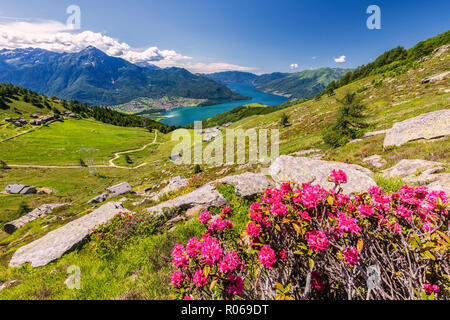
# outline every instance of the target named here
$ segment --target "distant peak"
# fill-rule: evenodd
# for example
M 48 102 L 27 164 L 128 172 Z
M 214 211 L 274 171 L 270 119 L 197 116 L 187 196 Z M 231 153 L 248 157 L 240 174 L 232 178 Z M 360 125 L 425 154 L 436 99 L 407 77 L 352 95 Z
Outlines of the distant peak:
M 98 54 L 107 55 L 104 52 L 97 48 L 93 46 L 89 46 L 79 52 L 81 54 L 90 54 L 95 53 L 93 54 Z

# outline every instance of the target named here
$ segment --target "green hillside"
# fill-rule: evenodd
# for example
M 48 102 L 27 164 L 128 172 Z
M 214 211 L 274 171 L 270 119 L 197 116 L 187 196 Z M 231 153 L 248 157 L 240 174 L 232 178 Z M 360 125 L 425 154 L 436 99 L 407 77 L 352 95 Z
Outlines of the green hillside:
M 52 195 L 24 195 L 0 194 L 0 224 L 22 215 L 23 204 L 33 208 L 45 203 L 70 202 L 72 207 L 59 210 L 44 218 L 38 219 L 11 235 L 0 232 L 0 281 L 19 280 L 14 286 L 0 291 L 0 299 L 170 299 L 169 285 L 173 269 L 170 265 L 171 252 L 175 243 L 185 243 L 190 237 L 200 237 L 203 228 L 194 213 L 191 220 L 181 209 L 181 220 L 168 227 L 150 226 L 145 233 L 136 234 L 106 255 L 99 255 L 95 248 L 96 242 L 92 238 L 76 250 L 43 267 L 35 268 L 27 265 L 17 268 L 8 268 L 7 263 L 17 249 L 66 223 L 84 215 L 96 207 L 85 202 L 103 192 L 107 186 L 126 181 L 132 185 L 134 191 L 159 191 L 165 186 L 161 181 L 182 174 L 188 178 L 194 177 L 194 164 L 176 165 L 169 160 L 172 148 L 179 142 L 171 140 L 171 133 L 149 132 L 142 128 L 114 126 L 87 118 L 80 120 L 70 119 L 0 143 L 0 153 L 8 158 L 7 164 L 12 168 L 0 170 L 0 189 L 11 183 L 22 183 L 53 188 L 59 192 Z M 409 63 L 392 62 L 372 69 L 370 73 L 333 89 L 332 94 L 319 94 L 307 101 L 289 101 L 280 110 L 258 105 L 245 106 L 225 115 L 236 120 L 229 128 L 252 129 L 278 129 L 280 133 L 280 154 L 287 154 L 313 148 L 323 155 L 322 159 L 335 160 L 363 165 L 362 158 L 379 153 L 387 162 L 381 169 L 373 169 L 376 174 L 403 159 L 422 159 L 442 162 L 447 173 L 450 159 L 450 137 L 434 140 L 409 142 L 399 147 L 383 148 L 384 135 L 377 135 L 333 149 L 323 143 L 322 132 L 326 125 L 335 121 L 340 99 L 348 93 L 355 93 L 365 106 L 368 125 L 365 132 L 390 128 L 394 123 L 431 111 L 450 108 L 450 77 L 426 84 L 421 83 L 423 78 L 450 71 L 450 50 L 435 54 L 434 50 Z M 70 164 L 76 160 L 75 149 L 92 144 L 98 150 L 98 164 L 105 163 L 116 152 L 129 150 L 130 164 L 122 154 L 114 163 L 123 167 L 98 167 L 98 175 L 91 175 L 87 168 L 53 168 L 13 167 L 21 161 L 28 147 L 33 153 L 26 164 Z M 247 171 L 259 172 L 268 164 L 255 164 L 251 166 L 202 164 L 200 178 L 194 178 L 188 186 L 168 195 L 165 199 L 170 199 L 193 190 L 201 184 L 194 181 L 208 181 Z M 219 186 L 218 190 L 228 200 L 233 212 L 232 221 L 239 232 L 245 229 L 250 202 L 236 196 L 232 187 Z M 63 283 L 67 278 L 67 268 L 71 265 L 80 266 L 83 278 L 81 290 L 71 290 Z M 134 204 L 143 200 L 139 195 L 129 194 L 123 204 L 127 209 L 138 213 L 156 203 Z M 207 126 L 220 124 L 218 117 L 206 120 Z M 284 113 L 290 125 L 284 127 L 280 120 Z M 115 235 L 117 225 L 113 225 L 109 231 Z M 220 214 L 219 209 L 212 209 L 212 214 Z M 25 103 L 23 111 L 33 107 Z M 136 150 L 154 141 L 148 148 Z M 18 103 L 19 99 L 7 105 Z
M 262 91 L 270 93 L 286 95 L 292 98 L 311 98 L 326 88 L 327 85 L 332 81 L 340 79 L 345 73 L 349 72 L 350 69 L 331 68 L 321 68 L 314 70 L 306 70 L 288 75 L 288 76 L 258 85 L 257 88 Z

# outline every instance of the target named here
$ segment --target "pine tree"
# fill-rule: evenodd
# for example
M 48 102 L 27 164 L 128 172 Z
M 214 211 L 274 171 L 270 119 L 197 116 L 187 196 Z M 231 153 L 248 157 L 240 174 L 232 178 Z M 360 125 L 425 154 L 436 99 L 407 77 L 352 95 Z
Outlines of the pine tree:
M 362 130 L 368 126 L 365 120 L 366 116 L 363 114 L 366 108 L 357 97 L 355 93 L 347 93 L 343 99 L 337 100 L 341 105 L 338 110 L 336 121 L 326 129 L 323 135 L 324 142 L 331 147 L 337 147 L 342 146 L 352 139 L 358 138 L 362 136 Z

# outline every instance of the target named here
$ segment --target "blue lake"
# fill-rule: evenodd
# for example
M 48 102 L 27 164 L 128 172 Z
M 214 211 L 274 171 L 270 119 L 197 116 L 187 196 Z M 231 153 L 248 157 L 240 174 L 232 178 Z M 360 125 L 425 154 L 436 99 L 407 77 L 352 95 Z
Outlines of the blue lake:
M 195 121 L 206 119 L 225 112 L 237 107 L 240 106 L 253 103 L 258 103 L 273 106 L 277 106 L 288 100 L 287 98 L 280 96 L 264 93 L 256 90 L 254 86 L 240 83 L 235 83 L 227 85 L 230 89 L 242 95 L 252 97 L 252 99 L 248 100 L 231 101 L 211 106 L 195 107 L 181 107 L 160 113 L 167 118 L 160 121 L 166 125 L 183 126 L 194 122 Z

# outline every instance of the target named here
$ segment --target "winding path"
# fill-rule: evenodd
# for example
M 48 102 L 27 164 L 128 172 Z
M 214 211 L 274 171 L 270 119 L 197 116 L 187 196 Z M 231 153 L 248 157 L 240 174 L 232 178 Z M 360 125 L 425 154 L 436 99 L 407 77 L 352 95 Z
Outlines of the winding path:
M 113 158 L 109 160 L 109 165 L 96 165 L 92 167 L 99 168 L 117 168 L 121 169 L 134 170 L 149 164 L 158 161 L 146 162 L 134 167 L 127 167 L 115 165 L 114 162 L 116 160 L 121 156 L 119 155 L 137 152 L 145 150 L 147 147 L 156 143 L 159 131 L 155 130 L 155 135 L 154 139 L 151 143 L 147 144 L 142 147 L 138 149 L 124 151 L 115 153 Z M 54 166 L 48 165 L 50 166 L 44 165 L 12 165 L 8 164 L 8 167 L 15 168 L 27 168 L 50 169 L 75 169 L 86 168 L 82 166 Z

